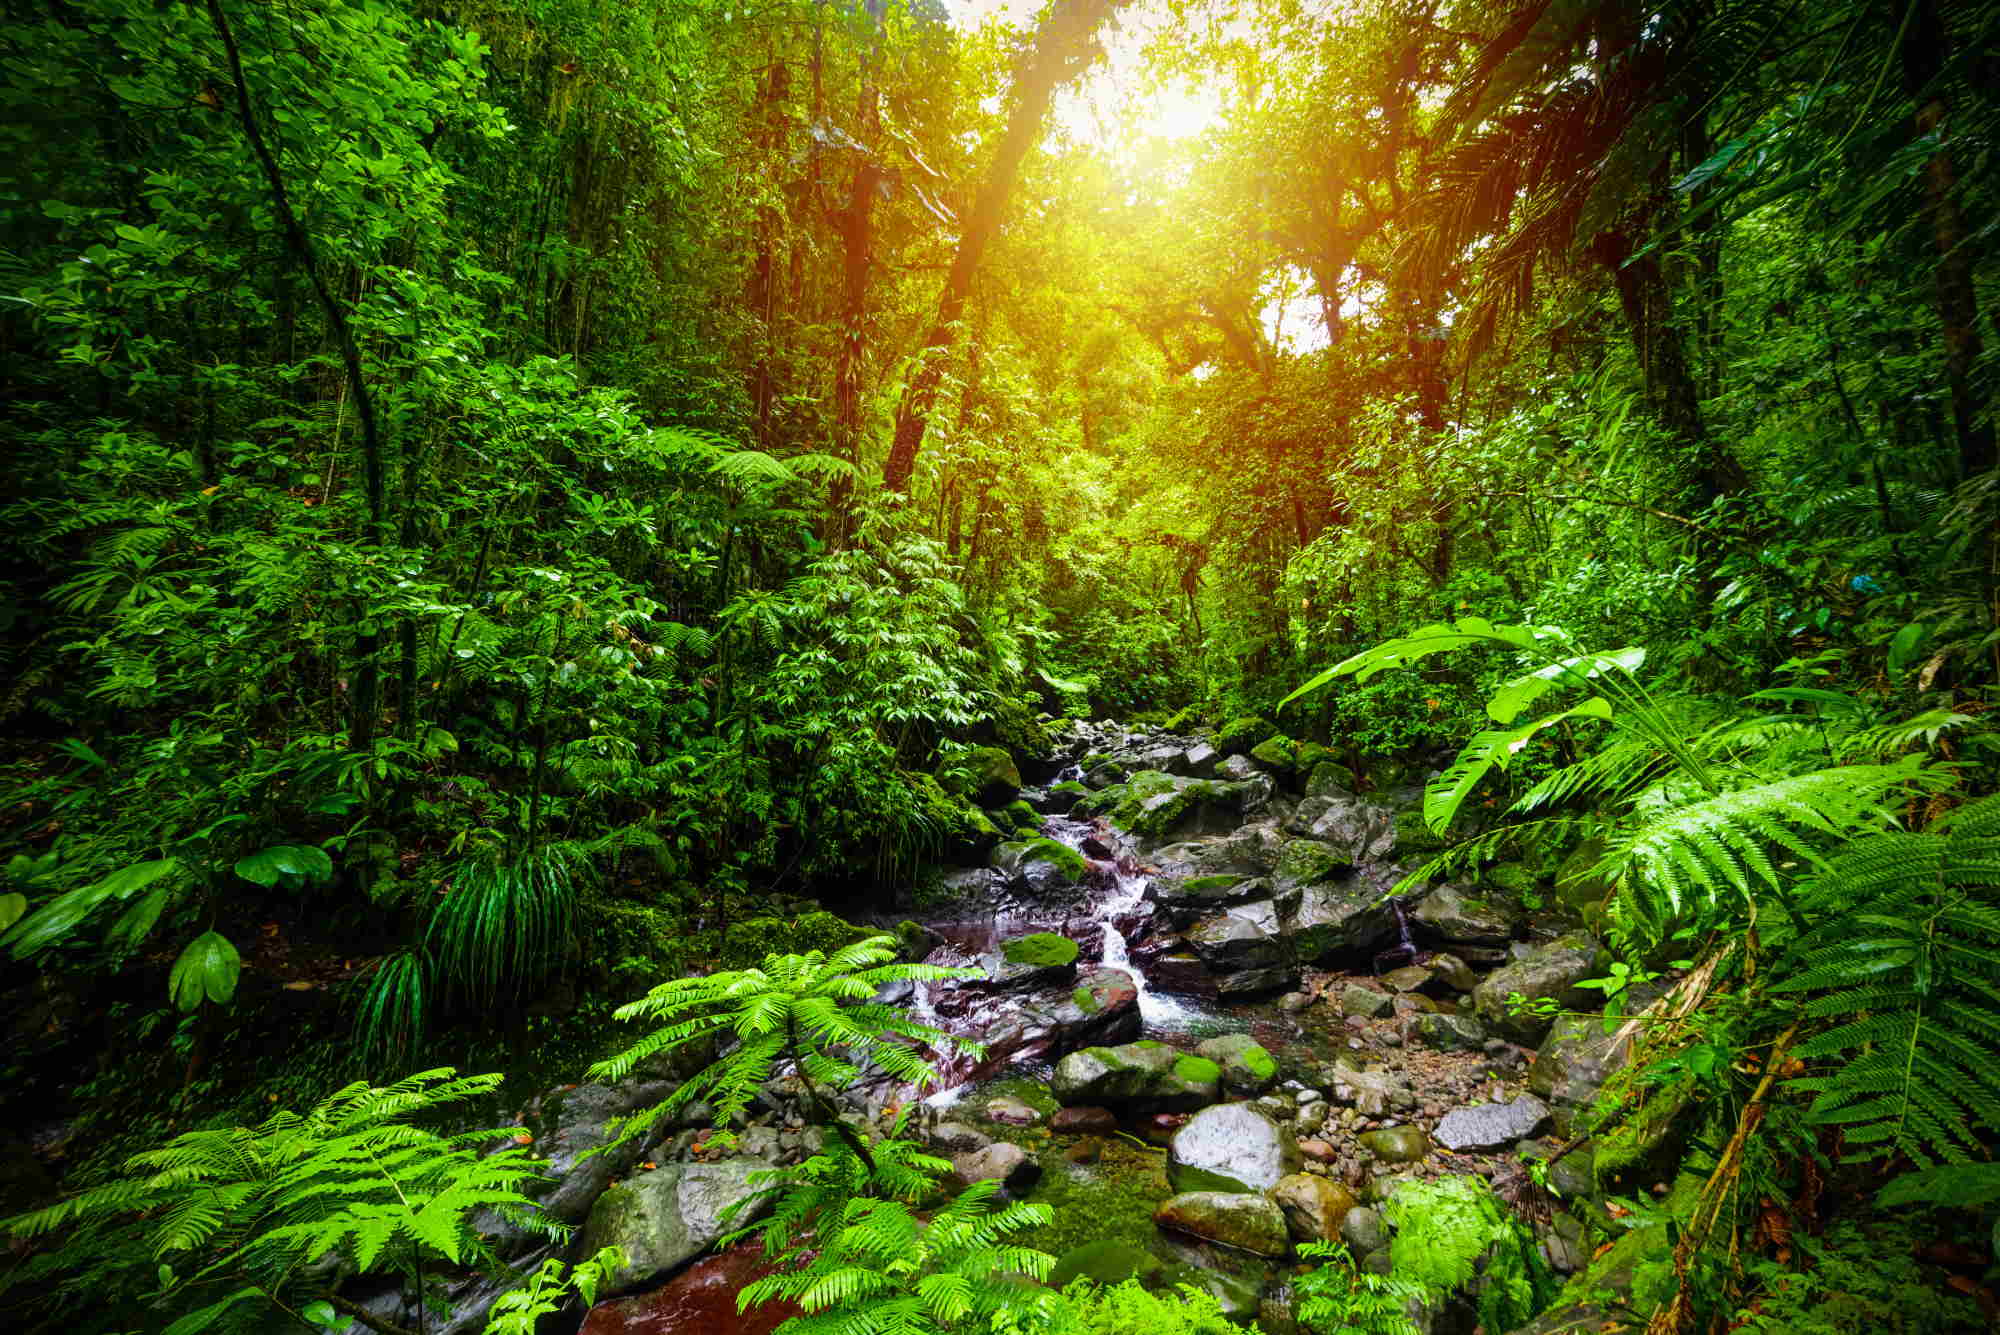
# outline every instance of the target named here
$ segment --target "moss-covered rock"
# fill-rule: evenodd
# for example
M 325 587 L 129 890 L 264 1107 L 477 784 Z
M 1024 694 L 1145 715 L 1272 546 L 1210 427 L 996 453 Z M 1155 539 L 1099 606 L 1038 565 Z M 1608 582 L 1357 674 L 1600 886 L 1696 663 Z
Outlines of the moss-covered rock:
M 1055 840 L 1044 837 L 1012 841 L 998 845 L 991 858 L 991 865 L 1012 876 L 1023 876 L 1032 880 L 1047 879 L 1035 873 L 1035 868 L 1047 868 L 1070 884 L 1081 880 L 1087 872 L 1087 863 L 1079 852 Z
M 995 824 L 1005 824 L 1018 833 L 1039 833 L 1042 822 L 1041 815 L 1026 800 L 1018 799 L 1006 806 L 999 815 L 1004 816 L 1004 820 L 996 820 Z
M 1250 753 L 1257 745 L 1278 735 L 1278 729 L 1267 720 L 1254 716 L 1239 716 L 1228 721 L 1216 732 L 1212 740 L 1216 749 L 1226 756 Z
M 728 968 L 743 968 L 759 964 L 767 955 L 802 954 L 815 950 L 828 954 L 878 933 L 852 924 L 827 911 L 818 910 L 790 919 L 767 916 L 753 917 L 731 925 L 726 934 L 721 962 Z
M 1271 1053 L 1248 1034 L 1224 1034 L 1205 1040 L 1196 1049 L 1201 1055 L 1216 1062 L 1221 1069 L 1222 1086 L 1227 1093 L 1243 1096 L 1252 1096 L 1263 1093 L 1276 1083 L 1278 1076 L 1277 1064 Z
M 1132 1278 L 1145 1278 L 1160 1270 L 1164 1263 L 1142 1247 L 1128 1241 L 1116 1239 L 1100 1239 L 1074 1248 L 1058 1259 L 1049 1276 L 1049 1287 L 1060 1290 L 1079 1277 L 1105 1285 L 1113 1285 Z
M 1481 872 L 1480 879 L 1483 885 L 1518 902 L 1538 892 L 1539 887 L 1536 877 L 1526 866 L 1518 862 L 1504 862 L 1493 865 Z
M 1401 860 L 1426 856 L 1442 850 L 1450 845 L 1451 839 L 1433 832 L 1426 823 L 1421 812 L 1416 810 L 1403 810 L 1396 813 L 1393 824 L 1394 840 L 1391 856 Z
M 993 746 L 974 747 L 957 759 L 945 773 L 944 781 L 947 791 L 988 808 L 1003 806 L 1017 796 L 1022 785 L 1021 776 L 1013 758 L 1004 748 Z
M 1251 758 L 1272 771 L 1289 777 L 1297 767 L 1298 761 L 1293 742 L 1283 737 L 1273 737 L 1259 743 L 1249 751 Z
M 1296 745 L 1294 759 L 1296 771 L 1302 775 L 1310 775 L 1322 764 L 1337 760 L 1336 754 L 1332 749 L 1318 742 L 1303 742 Z
M 1022 964 L 1040 967 L 1053 967 L 1074 964 L 1079 954 L 1078 944 L 1069 938 L 1052 933 L 1036 933 L 1008 940 L 1001 947 L 1002 956 L 1009 964 Z
M 641 991 L 684 974 L 691 954 L 687 920 L 680 914 L 665 908 L 594 896 L 584 915 L 594 937 L 594 955 L 617 982 L 623 993 Z
M 1000 697 L 992 703 L 993 725 L 992 734 L 995 741 L 1017 757 L 1041 757 L 1049 755 L 1054 749 L 1054 743 L 1047 729 L 1037 718 L 1035 710 L 1025 703 L 1010 697 Z
M 930 827 L 943 831 L 944 852 L 952 858 L 974 861 L 985 856 L 1002 837 L 1002 832 L 986 814 L 964 797 L 948 792 L 940 781 L 933 775 L 914 775 L 911 780 L 912 798 L 925 810 Z

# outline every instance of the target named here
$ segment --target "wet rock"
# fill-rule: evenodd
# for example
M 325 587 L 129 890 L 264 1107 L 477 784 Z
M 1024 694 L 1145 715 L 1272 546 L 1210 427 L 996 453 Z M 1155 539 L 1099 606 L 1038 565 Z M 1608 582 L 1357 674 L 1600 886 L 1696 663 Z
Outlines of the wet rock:
M 1080 853 L 1052 839 L 1036 837 L 1000 843 L 994 850 L 989 860 L 992 867 L 1003 875 L 1013 892 L 1032 898 L 1045 898 L 1085 880 L 1088 866 Z
M 1107 1239 L 1086 1243 L 1065 1253 L 1056 1262 L 1048 1279 L 1049 1287 L 1060 1290 L 1077 1278 L 1086 1278 L 1105 1285 L 1116 1284 L 1130 1278 L 1145 1278 L 1160 1270 L 1164 1263 L 1143 1247 L 1128 1241 Z
M 728 1230 L 752 1222 L 760 1210 L 746 1207 L 725 1224 L 721 1216 L 729 1206 L 754 1194 L 750 1174 L 772 1168 L 769 1162 L 741 1158 L 712 1163 L 673 1164 L 634 1176 L 605 1191 L 593 1206 L 583 1227 L 579 1255 L 591 1255 L 604 1246 L 618 1246 L 626 1261 L 609 1279 L 603 1291 L 610 1297 L 648 1287 L 712 1245 Z
M 1440 1051 L 1481 1051 L 1487 1039 L 1486 1030 L 1475 1017 L 1445 1013 L 1429 1013 L 1415 1016 L 1414 1027 L 1417 1038 L 1427 1046 Z
M 1051 1129 L 1058 1134 L 1094 1134 L 1103 1135 L 1115 1133 L 1118 1128 L 1116 1115 L 1106 1108 L 1089 1106 L 1063 1107 L 1053 1117 L 1050 1122 Z
M 1580 1009 L 1591 1003 L 1592 995 L 1575 984 L 1599 973 L 1599 946 L 1595 939 L 1579 932 L 1530 949 L 1522 958 L 1489 974 L 1475 989 L 1471 997 L 1478 1014 L 1494 1032 L 1517 1042 L 1533 1046 L 1550 1030 L 1552 1020 L 1527 1009 L 1515 1014 L 1507 1001 L 1516 992 L 1531 1000 L 1550 999 L 1563 1009 Z
M 1558 1131 L 1566 1133 L 1575 1113 L 1591 1104 L 1607 1079 L 1625 1066 L 1631 1054 L 1631 1036 L 1621 1036 L 1622 1025 L 1607 1035 L 1600 1017 L 1563 1017 L 1554 1024 L 1538 1051 L 1526 1077 L 1529 1090 L 1550 1103 Z M 1648 994 L 1633 999 L 1637 1006 L 1647 1004 L 1652 998 Z
M 1393 998 L 1386 993 L 1358 984 L 1350 983 L 1343 987 L 1340 994 L 1340 1003 L 1343 1014 L 1351 1017 L 1378 1018 L 1388 1014 L 1393 1006 Z
M 1271 1196 L 1283 1212 L 1292 1237 L 1299 1241 L 1335 1241 L 1339 1239 L 1342 1221 L 1347 1212 L 1359 1203 L 1348 1189 L 1323 1177 L 1300 1173 L 1286 1176 L 1272 1189 Z
M 1434 975 L 1427 969 L 1413 964 L 1387 971 L 1379 978 L 1383 985 L 1398 993 L 1415 993 L 1432 983 Z
M 993 746 L 975 747 L 964 754 L 945 781 L 947 790 L 987 808 L 1004 806 L 1017 796 L 1022 786 L 1022 779 L 1014 760 L 1005 749 Z
M 662 1287 L 634 1297 L 599 1302 L 586 1316 L 579 1335 L 710 1335 L 721 1330 L 736 1335 L 770 1335 L 785 1321 L 804 1314 L 796 1304 L 781 1299 L 761 1304 L 739 1314 L 735 1303 L 738 1292 L 771 1271 L 757 1242 L 748 1242 L 696 1263 Z
M 1214 770 L 1217 780 L 1240 782 L 1249 780 L 1260 773 L 1255 763 L 1245 755 L 1239 754 L 1230 756 L 1218 762 Z
M 1505 1104 L 1485 1104 L 1459 1108 L 1445 1115 L 1436 1127 L 1435 1136 L 1440 1145 L 1455 1152 L 1474 1152 L 1501 1149 L 1532 1136 L 1548 1122 L 1548 1106 L 1532 1095 L 1523 1095 Z
M 1371 951 L 1395 935 L 1393 912 L 1382 902 L 1383 886 L 1370 877 L 1358 876 L 1347 879 L 1306 884 L 1298 887 L 1300 899 L 1287 924 L 1287 937 L 1297 958 L 1307 962 L 1328 960 L 1345 955 Z M 1281 893 L 1286 886 L 1273 878 Z
M 1388 1242 L 1387 1231 L 1379 1211 L 1357 1204 L 1349 1209 L 1342 1217 L 1339 1225 L 1341 1238 L 1357 1256 L 1371 1253 L 1386 1247 Z
M 1497 897 L 1480 895 L 1466 886 L 1438 885 L 1427 894 L 1411 916 L 1414 922 L 1432 936 L 1448 943 L 1498 945 L 1508 942 L 1521 927 L 1521 917 L 1516 907 Z
M 1157 1042 L 1143 1041 L 1115 1047 L 1091 1047 L 1067 1055 L 1056 1066 L 1051 1084 L 1058 1101 L 1070 1106 L 1082 1104 L 1191 1110 L 1213 1102 L 1219 1094 L 1220 1068 L 1206 1059 L 1187 1056 Z
M 1388 859 L 1395 847 L 1395 811 L 1384 803 L 1350 796 L 1309 796 L 1301 802 L 1287 826 L 1294 834 L 1325 844 L 1331 857 L 1342 866 L 1355 867 Z
M 1357 1138 L 1360 1145 L 1381 1162 L 1395 1164 L 1419 1162 L 1429 1155 L 1430 1149 L 1429 1138 L 1421 1127 L 1405 1125 L 1368 1132 Z
M 1229 1034 L 1204 1040 L 1196 1047 L 1199 1055 L 1217 1063 L 1222 1070 L 1222 1088 L 1229 1093 L 1245 1096 L 1260 1094 L 1277 1082 L 1278 1066 L 1272 1055 L 1249 1034 Z
M 1073 984 L 1061 983 L 1028 992 L 996 992 L 975 982 L 942 989 L 933 1002 L 937 1012 L 956 1032 L 976 1034 L 986 1046 L 982 1060 L 957 1075 L 981 1078 L 1022 1062 L 1055 1059 L 1065 1053 L 1094 1044 L 1116 1043 L 1136 1037 L 1142 1024 L 1133 977 L 1123 970 L 1098 966 L 1076 977 Z
M 1307 1009 L 1312 1005 L 1314 998 L 1310 993 L 1294 991 L 1280 998 L 1277 1004 L 1281 1011 L 1291 1015 Z
M 1181 768 L 1179 772 L 1198 778 L 1208 778 L 1213 776 L 1217 764 L 1221 758 L 1220 753 L 1215 747 L 1205 742 L 1199 742 L 1188 747 L 1181 755 Z
M 1290 963 L 1289 950 L 1280 935 L 1279 918 L 1275 902 L 1269 899 L 1237 906 L 1196 925 L 1187 935 L 1188 943 L 1208 967 L 1217 972 L 1230 972 L 1243 969 L 1263 968 Z
M 1473 991 L 1480 978 L 1463 959 L 1456 955 L 1445 953 L 1431 955 L 1427 965 L 1435 977 L 1453 991 L 1463 994 Z
M 966 1152 L 953 1157 L 953 1176 L 959 1185 L 968 1186 L 981 1181 L 998 1180 L 1006 1190 L 1017 1194 L 1030 1189 L 1041 1177 L 1041 1165 L 1021 1147 L 1007 1142 L 996 1142 L 980 1150 Z
M 1152 898 L 1165 910 L 1176 927 L 1183 927 L 1215 909 L 1270 900 L 1274 891 L 1269 879 L 1232 872 L 1196 873 L 1192 870 L 1183 874 L 1166 873 L 1154 881 L 1151 890 Z
M 1350 786 L 1352 776 L 1346 766 L 1331 760 L 1321 760 L 1311 766 L 1306 786 L 1307 796 L 1314 798 L 1335 798 L 1351 800 L 1355 797 Z
M 556 1182 L 542 1200 L 543 1210 L 559 1222 L 574 1224 L 583 1220 L 612 1180 L 629 1172 L 647 1145 L 638 1138 L 608 1153 L 595 1153 L 616 1139 L 619 1128 L 612 1123 L 659 1104 L 676 1088 L 672 1082 L 634 1080 L 612 1085 L 590 1084 L 552 1090 L 532 1100 L 521 1118 L 534 1137 L 533 1150 L 546 1156 L 545 1169 Z M 503 1229 L 503 1235 L 515 1241 L 511 1232 Z
M 1289 1253 L 1289 1234 L 1284 1215 L 1279 1206 L 1262 1194 L 1198 1191 L 1176 1194 L 1157 1207 L 1153 1219 L 1158 1227 L 1268 1257 L 1281 1257 Z
M 1196 1114 L 1173 1138 L 1167 1168 L 1169 1182 L 1176 1191 L 1231 1192 L 1271 1190 L 1282 1178 L 1299 1170 L 1303 1161 L 1292 1132 L 1260 1108 L 1243 1102 L 1211 1106 Z
M 1042 1114 L 1023 1100 L 1008 1095 L 987 1101 L 985 1108 L 985 1114 L 988 1120 L 1005 1125 L 1022 1126 L 1032 1126 L 1042 1121 Z
M 982 1149 L 993 1142 L 991 1137 L 967 1124 L 955 1121 L 945 1121 L 937 1124 L 930 1133 L 929 1140 L 932 1146 L 950 1153 Z
M 1214 988 L 1219 1000 L 1247 999 L 1285 991 L 1299 986 L 1300 976 L 1298 969 L 1285 965 L 1274 965 L 1269 967 L 1242 970 L 1224 975 L 1214 982 Z

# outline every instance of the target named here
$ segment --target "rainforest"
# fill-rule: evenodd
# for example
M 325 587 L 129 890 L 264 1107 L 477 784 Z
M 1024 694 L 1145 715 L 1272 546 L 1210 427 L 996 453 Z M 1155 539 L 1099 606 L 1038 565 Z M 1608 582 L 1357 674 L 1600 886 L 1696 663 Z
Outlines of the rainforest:
M 2000 114 L 2000 2 L 1939 0 L 9 0 L 0 30 L 0 1327 L 40 1335 L 1605 1335 L 1976 1335 L 2000 1325 Z

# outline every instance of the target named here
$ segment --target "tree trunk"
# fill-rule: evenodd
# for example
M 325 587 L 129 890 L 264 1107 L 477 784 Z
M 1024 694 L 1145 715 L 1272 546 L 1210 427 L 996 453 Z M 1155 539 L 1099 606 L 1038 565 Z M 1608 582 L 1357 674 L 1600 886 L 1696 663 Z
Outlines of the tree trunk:
M 885 491 L 906 494 L 944 373 L 945 356 L 954 341 L 974 275 L 999 225 L 1022 162 L 1040 135 L 1056 89 L 1086 65 L 1092 53 L 1092 38 L 1100 23 L 1128 0 L 1056 0 L 1042 23 L 1015 80 L 1012 105 L 987 178 L 981 186 L 965 224 L 925 348 L 899 402 L 893 444 L 883 472 Z

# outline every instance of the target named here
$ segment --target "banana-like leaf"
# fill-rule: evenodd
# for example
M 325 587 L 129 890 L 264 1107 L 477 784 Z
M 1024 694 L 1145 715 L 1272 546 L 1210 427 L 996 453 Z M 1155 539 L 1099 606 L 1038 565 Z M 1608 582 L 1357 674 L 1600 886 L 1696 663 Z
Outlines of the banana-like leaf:
M 25 895 L 16 892 L 0 895 L 0 931 L 4 931 L 22 918 L 27 911 L 28 903 Z
M 147 936 L 157 923 L 170 897 L 165 887 L 157 887 L 137 901 L 121 915 L 106 936 L 107 943 L 130 950 Z
M 178 859 L 165 858 L 132 865 L 115 872 L 95 883 L 64 893 L 15 923 L 4 938 L 6 947 L 15 959 L 25 958 L 63 938 L 100 904 L 111 899 L 124 899 L 148 887 L 180 865 Z
M 318 847 L 305 845 L 278 845 L 268 847 L 239 860 L 235 866 L 236 874 L 244 879 L 268 888 L 276 885 L 281 877 L 288 874 L 299 876 L 312 883 L 323 883 L 332 877 L 331 857 Z
M 1279 708 L 1300 696 L 1321 688 L 1339 676 L 1353 675 L 1362 682 L 1383 671 L 1406 666 L 1436 653 L 1452 651 L 1474 645 L 1486 645 L 1519 650 L 1531 649 L 1555 633 L 1543 627 L 1495 625 L 1481 617 L 1464 617 L 1455 622 L 1424 626 L 1407 636 L 1392 639 L 1353 656 L 1318 674 L 1279 702 Z
M 1613 670 L 1630 675 L 1644 663 L 1645 651 L 1642 647 L 1629 647 L 1612 652 L 1577 655 L 1557 661 L 1504 684 L 1495 691 L 1486 706 L 1489 717 L 1501 724 L 1512 724 L 1523 710 L 1559 685 L 1582 685 Z
M 241 972 L 241 959 L 234 945 L 218 932 L 210 930 L 188 944 L 172 967 L 169 980 L 170 995 L 179 1009 L 192 1012 L 205 999 L 223 1005 L 233 997 Z
M 1435 833 L 1444 834 L 1469 795 L 1493 768 L 1506 769 L 1519 751 L 1542 730 L 1571 718 L 1612 718 L 1613 710 L 1608 700 L 1594 696 L 1569 709 L 1533 721 L 1513 729 L 1483 731 L 1472 738 L 1449 767 L 1426 787 L 1423 808 L 1424 822 Z

